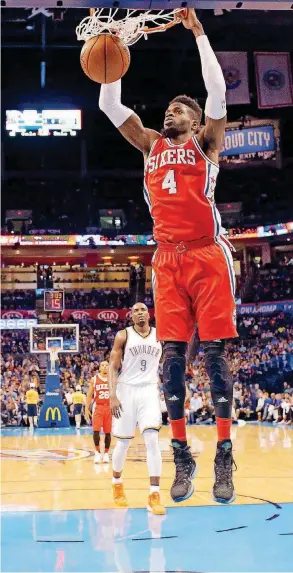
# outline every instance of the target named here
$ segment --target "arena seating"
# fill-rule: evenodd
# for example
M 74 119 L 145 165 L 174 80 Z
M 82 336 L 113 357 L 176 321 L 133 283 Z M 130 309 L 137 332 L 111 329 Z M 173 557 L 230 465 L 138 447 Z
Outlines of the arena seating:
M 92 289 L 91 291 L 75 290 L 71 292 L 66 291 L 65 296 L 65 306 L 67 309 L 114 308 L 130 308 L 130 294 L 128 289 L 117 288 L 101 289 L 97 288 Z M 24 292 L 20 290 L 18 291 L 2 291 L 1 304 L 1 310 L 16 310 L 20 309 L 27 310 L 31 310 L 35 308 L 35 291 L 29 290 Z M 152 307 L 153 303 L 152 293 L 150 289 L 146 289 L 145 294 L 144 301 L 147 306 Z
M 283 256 L 281 260 L 265 265 L 254 266 L 254 274 L 252 283 L 249 291 L 246 295 L 245 302 L 263 302 L 289 300 L 293 298 L 293 260 L 288 256 Z M 69 309 L 112 308 L 129 308 L 130 304 L 130 297 L 128 288 L 99 288 L 98 283 L 90 290 L 76 289 L 72 291 L 66 290 L 65 295 L 65 307 Z M 2 291 L 1 304 L 1 309 L 6 310 L 15 310 L 20 309 L 29 310 L 35 308 L 35 291 L 31 289 L 27 290 L 10 290 Z M 144 302 L 150 307 L 153 307 L 152 289 L 146 289 Z M 237 291 L 240 292 L 244 281 L 243 277 L 237 277 Z
M 24 224 L 21 234 L 26 234 L 32 229 L 59 229 L 61 233 L 85 233 L 88 226 L 103 230 L 103 223 L 100 219 L 99 209 L 122 209 L 125 215 L 123 226 L 123 233 L 152 233 L 152 221 L 141 190 L 141 173 L 139 164 L 136 177 L 128 178 L 126 174 L 119 184 L 120 188 L 118 196 L 115 189 L 117 184 L 112 178 L 102 178 L 97 182 L 96 177 L 89 175 L 87 179 L 83 180 L 68 177 L 62 180 L 51 178 L 41 181 L 31 178 L 3 181 L 3 214 L 11 205 L 11 197 L 21 196 L 22 208 L 33 209 L 33 218 Z M 243 211 L 236 226 L 245 227 L 271 224 L 284 221 L 293 207 L 291 190 L 292 166 L 287 164 L 282 170 L 262 168 L 255 170 L 221 170 L 217 187 L 217 203 L 235 201 L 235 196 L 243 205 Z M 9 222 L 6 232 L 15 232 L 13 224 Z M 128 147 L 123 147 L 124 151 L 129 156 Z M 133 155 L 132 161 L 138 161 Z M 96 164 L 96 149 L 94 159 Z M 58 200 L 62 194 L 62 201 Z
M 35 290 L 30 290 L 22 291 L 24 290 L 2 291 L 1 296 L 1 309 L 6 310 L 15 310 L 19 309 L 30 310 L 35 308 Z
M 227 343 L 228 358 L 233 377 L 235 418 L 254 419 L 258 417 L 264 420 L 271 419 L 278 423 L 293 423 L 293 335 L 292 316 L 280 312 L 267 316 L 240 316 L 238 320 L 238 329 L 241 338 Z M 29 354 L 28 331 L 11 330 L 2 332 L 1 353 L 2 370 L 1 385 L 1 425 L 17 425 L 26 423 L 25 391 L 33 380 L 39 388 L 39 365 L 36 357 Z M 122 322 L 107 322 L 88 319 L 80 324 L 80 352 L 75 355 L 62 355 L 60 361 L 64 401 L 71 413 L 70 395 L 76 383 L 80 384 L 86 393 L 90 378 L 96 371 L 101 359 L 108 358 L 116 332 L 127 324 Z M 195 360 L 188 365 L 186 376 L 188 395 L 186 406 L 186 415 L 191 422 L 209 423 L 213 421 L 213 406 L 211 398 L 209 382 L 204 367 L 203 353 L 199 347 Z M 201 398 L 202 404 L 196 411 L 192 409 L 196 403 L 197 397 Z
M 255 276 L 253 282 L 249 300 L 253 302 L 260 302 L 282 300 L 290 300 L 293 296 L 293 267 L 291 259 L 287 258 L 280 263 L 282 264 L 269 264 L 256 268 Z

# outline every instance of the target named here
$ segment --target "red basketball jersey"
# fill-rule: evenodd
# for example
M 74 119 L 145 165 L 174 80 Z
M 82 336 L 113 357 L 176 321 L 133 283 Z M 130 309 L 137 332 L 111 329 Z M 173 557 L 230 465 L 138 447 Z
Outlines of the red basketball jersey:
M 98 375 L 97 374 L 94 378 L 94 400 L 97 405 L 102 405 L 109 404 L 109 390 L 108 381 L 103 379 Z
M 190 241 L 206 237 L 215 237 L 220 234 L 221 226 L 221 219 L 214 202 L 214 193 L 219 167 L 206 157 L 195 136 L 183 144 L 175 145 L 168 138 L 160 137 L 153 144 L 145 166 L 144 195 L 154 222 L 154 236 L 156 241 L 180 243 L 182 241 Z

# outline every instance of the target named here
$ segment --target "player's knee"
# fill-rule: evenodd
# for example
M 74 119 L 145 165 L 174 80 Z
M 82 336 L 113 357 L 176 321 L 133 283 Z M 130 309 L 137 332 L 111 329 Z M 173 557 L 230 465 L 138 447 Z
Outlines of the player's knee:
M 164 386 L 168 392 L 168 387 L 173 394 L 185 388 L 185 372 L 186 360 L 185 356 L 187 345 L 185 342 L 168 341 L 163 343 L 163 380 Z
M 99 446 L 100 440 L 100 432 L 98 431 L 94 431 L 93 433 L 93 437 L 95 446 Z
M 205 356 L 210 355 L 208 356 L 216 355 L 214 356 L 224 355 L 225 353 L 225 340 L 213 340 L 211 341 L 206 341 L 202 342 L 202 345 L 204 350 Z
M 131 440 L 127 439 L 123 440 L 120 438 L 118 438 L 112 455 L 113 463 L 114 465 L 116 459 L 119 463 L 120 466 L 120 461 L 125 460 Z
M 128 449 L 130 445 L 131 441 L 130 439 L 117 439 L 117 441 L 114 449 L 112 455 L 112 465 L 113 471 L 120 473 L 123 469 Z
M 163 343 L 163 357 L 164 359 L 176 357 L 180 358 L 181 357 L 185 358 L 186 349 L 187 347 L 187 342 L 167 341 Z
M 187 345 L 185 342 L 170 341 L 163 344 L 163 389 L 169 417 L 171 420 L 175 420 L 184 418 L 184 404 L 186 392 L 185 381 L 185 374 L 186 360 L 185 356 Z
M 223 393 L 223 391 L 230 392 L 232 391 L 232 380 L 227 359 L 225 352 L 225 340 L 211 341 L 203 342 L 203 345 L 205 357 L 205 366 L 211 382 L 211 388 L 212 392 L 218 392 Z
M 131 442 L 131 439 L 124 439 L 118 438 L 116 443 L 115 450 L 119 450 L 121 453 L 124 452 L 128 453 L 127 452 Z
M 148 429 L 150 430 L 146 430 L 143 434 L 146 447 L 147 455 L 147 463 L 149 474 L 149 476 L 161 476 L 162 462 L 161 452 L 159 447 L 158 432 L 155 430 Z
M 215 340 L 203 342 L 203 346 L 205 359 L 205 364 L 209 377 L 216 378 L 218 373 L 221 371 L 220 365 L 224 366 L 227 362 L 225 352 L 225 340 Z
M 159 449 L 159 442 L 158 431 L 154 429 L 148 429 L 143 432 L 143 435 L 146 447 L 148 451 L 152 451 L 153 452 Z

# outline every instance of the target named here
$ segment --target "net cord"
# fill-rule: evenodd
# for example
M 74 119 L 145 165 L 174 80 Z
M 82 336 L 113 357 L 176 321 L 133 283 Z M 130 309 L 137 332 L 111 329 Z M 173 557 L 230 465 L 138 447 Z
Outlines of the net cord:
M 148 35 L 152 33 L 163 32 L 180 22 L 179 14 L 185 11 L 181 9 L 169 10 L 170 11 L 162 10 L 157 11 L 151 10 L 142 11 L 133 9 L 127 9 L 125 18 L 120 19 L 116 19 L 118 9 L 90 8 L 90 16 L 84 18 L 76 29 L 77 39 L 86 41 L 103 33 L 109 33 L 119 36 L 124 43 L 128 45 L 133 45 L 143 36 L 146 40 Z

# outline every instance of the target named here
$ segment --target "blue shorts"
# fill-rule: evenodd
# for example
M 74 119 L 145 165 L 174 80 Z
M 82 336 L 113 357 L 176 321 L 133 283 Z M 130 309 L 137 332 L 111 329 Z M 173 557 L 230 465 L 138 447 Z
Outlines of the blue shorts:
M 27 416 L 30 417 L 36 417 L 37 415 L 37 405 L 32 404 L 28 404 L 27 407 Z
M 82 404 L 75 404 L 74 407 L 74 415 L 80 415 L 82 410 Z

